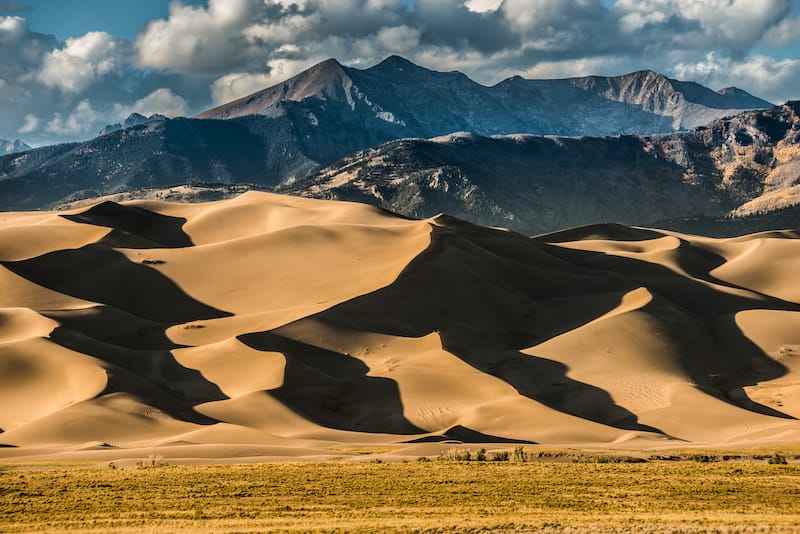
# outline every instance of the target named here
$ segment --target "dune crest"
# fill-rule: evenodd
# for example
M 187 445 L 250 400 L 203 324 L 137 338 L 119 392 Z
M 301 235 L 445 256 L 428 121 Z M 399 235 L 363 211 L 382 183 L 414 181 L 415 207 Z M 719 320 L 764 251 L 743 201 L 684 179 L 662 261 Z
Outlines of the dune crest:
M 108 201 L 58 214 L 5 214 L 0 222 L 0 431 L 1 450 L 161 447 L 177 443 L 219 447 L 253 445 L 314 450 L 342 443 L 390 444 L 455 440 L 586 445 L 698 443 L 759 443 L 800 437 L 800 297 L 793 276 L 800 258 L 800 241 L 794 232 L 774 232 L 723 240 L 616 225 L 597 225 L 529 238 L 511 232 L 480 227 L 444 215 L 415 221 L 364 205 L 249 192 L 232 200 L 190 205 L 141 201 L 118 204 Z

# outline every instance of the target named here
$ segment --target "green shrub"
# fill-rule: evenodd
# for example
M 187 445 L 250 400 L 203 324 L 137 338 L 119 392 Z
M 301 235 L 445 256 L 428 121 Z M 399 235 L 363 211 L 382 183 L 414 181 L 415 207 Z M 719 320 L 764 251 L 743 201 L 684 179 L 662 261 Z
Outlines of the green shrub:
M 500 461 L 505 462 L 509 461 L 509 455 L 508 451 L 498 451 L 493 454 L 492 461 L 496 461 L 498 462 Z
M 486 459 L 486 449 L 484 448 L 480 448 L 477 452 L 475 457 L 476 461 L 485 461 Z
M 782 455 L 776 452 L 768 460 L 768 464 L 784 465 L 788 464 L 787 459 Z
M 443 452 L 439 455 L 438 459 L 442 461 L 463 461 L 467 462 L 472 459 L 470 451 L 466 449 L 460 448 L 453 448 Z
M 719 461 L 718 457 L 713 455 L 697 454 L 689 456 L 689 459 L 696 462 L 705 463 L 715 462 Z

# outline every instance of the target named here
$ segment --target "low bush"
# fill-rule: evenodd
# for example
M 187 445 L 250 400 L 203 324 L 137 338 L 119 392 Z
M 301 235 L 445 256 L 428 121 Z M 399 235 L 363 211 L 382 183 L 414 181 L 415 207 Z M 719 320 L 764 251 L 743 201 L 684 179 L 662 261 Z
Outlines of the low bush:
M 787 465 L 788 463 L 786 458 L 782 455 L 776 452 L 768 459 L 768 463 L 770 464 L 781 465 Z
M 145 459 L 141 459 L 136 461 L 136 469 L 149 469 L 154 468 L 165 467 L 169 465 L 162 455 L 158 454 L 151 454 Z

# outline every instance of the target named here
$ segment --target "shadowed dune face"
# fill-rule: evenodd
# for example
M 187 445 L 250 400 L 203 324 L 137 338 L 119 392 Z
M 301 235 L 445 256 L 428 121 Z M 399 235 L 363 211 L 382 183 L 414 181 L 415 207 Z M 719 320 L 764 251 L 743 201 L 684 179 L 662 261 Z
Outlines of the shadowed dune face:
M 181 218 L 166 216 L 134 206 L 127 206 L 111 202 L 105 202 L 93 206 L 88 210 L 75 214 L 61 215 L 66 219 L 80 223 L 111 228 L 112 230 L 101 242 L 109 246 L 129 248 L 168 248 L 193 246 L 192 240 L 184 232 L 182 227 L 186 220 Z
M 784 232 L 716 240 L 614 225 L 596 225 L 532 238 L 472 225 L 444 216 L 417 222 L 366 206 L 248 193 L 230 201 L 188 206 L 162 203 L 102 204 L 66 214 L 10 214 L 0 225 L 0 390 L 1 443 L 20 447 L 155 446 L 172 442 L 302 445 L 341 443 L 402 443 L 446 440 L 565 444 L 630 442 L 654 444 L 675 439 L 711 443 L 796 439 L 800 434 L 800 302 L 791 277 L 800 252 L 796 233 Z

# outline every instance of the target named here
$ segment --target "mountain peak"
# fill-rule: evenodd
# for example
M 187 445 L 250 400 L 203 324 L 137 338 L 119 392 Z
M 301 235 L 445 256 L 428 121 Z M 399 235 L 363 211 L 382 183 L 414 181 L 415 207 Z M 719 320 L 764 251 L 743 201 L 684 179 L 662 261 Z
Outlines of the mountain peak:
M 765 100 L 758 98 L 746 91 L 736 87 L 725 87 L 716 92 L 717 93 L 734 101 L 741 105 L 739 107 L 768 107 L 773 105 L 773 104 Z
M 280 114 L 279 103 L 286 101 L 301 101 L 307 98 L 316 96 L 324 98 L 336 92 L 336 87 L 342 85 L 347 73 L 344 67 L 334 58 L 330 58 L 312 66 L 281 83 L 269 87 L 199 114 L 195 118 L 215 118 L 224 119 L 253 114 L 272 115 Z
M 667 78 L 663 74 L 649 69 L 645 69 L 641 70 L 635 71 L 623 76 L 624 77 L 654 77 Z
M 4 140 L 0 139 L 0 155 L 12 154 L 29 150 L 33 148 L 24 142 L 18 139 L 12 141 Z
M 343 70 L 343 66 L 341 64 L 337 59 L 333 58 L 329 58 L 313 66 L 297 75 L 297 76 L 301 76 L 306 73 L 316 73 L 339 72 Z
M 390 55 L 378 64 L 377 66 L 382 66 L 405 67 L 407 66 L 420 68 L 420 67 L 409 60 L 401 56 L 397 55 Z
M 368 71 L 401 71 L 432 72 L 431 70 L 420 66 L 401 56 L 396 55 L 389 56 L 379 63 L 368 69 Z
M 147 120 L 145 116 L 137 112 L 133 112 L 126 118 L 125 123 L 141 121 Z

